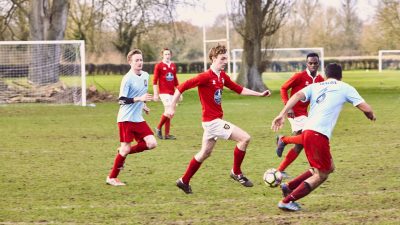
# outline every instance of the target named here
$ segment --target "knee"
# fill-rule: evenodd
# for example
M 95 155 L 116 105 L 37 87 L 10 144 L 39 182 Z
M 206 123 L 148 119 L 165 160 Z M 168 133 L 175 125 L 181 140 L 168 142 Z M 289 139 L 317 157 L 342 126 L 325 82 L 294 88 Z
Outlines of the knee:
M 240 141 L 242 145 L 246 146 L 250 143 L 251 137 L 248 133 L 245 133 L 245 136 L 244 134 Z
M 157 147 L 157 143 L 155 140 L 153 141 L 146 142 L 146 144 L 149 150 L 152 149 L 156 148 Z
M 126 156 L 130 153 L 130 145 L 121 145 L 119 149 L 119 153 L 120 155 L 125 157 Z

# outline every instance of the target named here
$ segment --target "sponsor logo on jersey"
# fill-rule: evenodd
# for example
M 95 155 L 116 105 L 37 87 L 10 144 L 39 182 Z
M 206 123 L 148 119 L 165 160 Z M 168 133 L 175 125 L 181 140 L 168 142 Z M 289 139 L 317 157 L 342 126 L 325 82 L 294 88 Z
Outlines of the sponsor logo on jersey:
M 230 129 L 230 128 L 229 124 L 225 124 L 223 128 L 227 130 Z
M 165 67 L 163 67 L 163 70 L 167 70 L 167 68 Z
M 214 94 L 214 100 L 216 104 L 220 105 L 222 100 L 222 91 L 221 89 L 217 89 Z
M 147 87 L 148 85 L 148 81 L 146 80 L 144 80 L 144 86 Z
M 212 80 L 212 84 L 215 85 L 216 85 L 216 81 L 214 80 Z
M 305 83 L 305 86 L 308 86 L 309 84 L 309 82 L 307 80 Z
M 173 81 L 174 79 L 174 77 L 172 73 L 170 72 L 168 72 L 166 76 L 166 80 L 169 81 Z

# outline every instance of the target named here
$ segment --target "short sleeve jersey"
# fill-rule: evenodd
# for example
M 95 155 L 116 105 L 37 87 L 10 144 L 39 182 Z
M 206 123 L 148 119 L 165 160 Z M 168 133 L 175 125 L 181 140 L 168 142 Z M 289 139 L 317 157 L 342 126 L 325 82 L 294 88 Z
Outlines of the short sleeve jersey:
M 130 98 L 139 97 L 147 93 L 148 89 L 149 73 L 142 71 L 140 75 L 136 75 L 131 69 L 123 78 L 121 83 L 119 97 L 125 97 Z M 131 121 L 132 122 L 140 122 L 144 121 L 142 114 L 143 107 L 145 102 L 135 102 L 132 104 L 121 105 L 118 113 L 117 122 Z
M 176 66 L 173 62 L 169 65 L 163 62 L 159 62 L 161 63 L 156 64 L 154 70 L 153 85 L 158 85 L 160 95 L 161 94 L 168 94 L 173 95 L 175 90 L 175 87 L 179 85 L 178 79 L 176 73 Z
M 312 77 L 309 73 L 308 75 L 307 69 L 303 71 L 295 74 L 290 78 L 281 86 L 281 90 L 280 90 L 283 103 L 286 104 L 289 98 L 288 92 L 290 88 L 290 96 L 292 96 L 299 91 L 310 84 L 324 81 L 324 78 L 319 74 L 318 74 L 314 77 Z M 296 117 L 304 115 L 306 116 L 308 115 L 307 110 L 309 103 L 310 102 L 304 102 L 300 101 L 292 108 Z
M 232 81 L 228 75 L 222 70 L 219 76 L 210 69 L 205 72 L 201 73 L 195 77 L 188 80 L 183 83 L 176 88 L 182 93 L 191 88 L 198 87 L 198 92 L 200 100 L 202 107 L 202 121 L 205 122 L 211 121 L 218 118 L 223 119 L 222 100 L 222 95 L 224 86 L 239 94 L 243 91 L 243 87 Z
M 303 130 L 311 130 L 316 131 L 330 138 L 335 125 L 341 110 L 344 103 L 348 102 L 356 106 L 364 102 L 364 99 L 359 94 L 355 88 L 348 84 L 334 79 L 329 79 L 323 82 L 313 84 L 301 90 L 306 95 L 306 101 L 310 101 L 310 105 L 309 118 L 304 126 Z

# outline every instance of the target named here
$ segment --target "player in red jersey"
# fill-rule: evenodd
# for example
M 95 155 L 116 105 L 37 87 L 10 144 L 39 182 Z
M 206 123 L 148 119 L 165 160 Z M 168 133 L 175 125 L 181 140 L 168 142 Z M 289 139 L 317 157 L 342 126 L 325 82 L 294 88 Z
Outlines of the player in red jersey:
M 287 177 L 285 170 L 292 162 L 296 159 L 303 148 L 301 141 L 301 133 L 308 116 L 307 109 L 310 102 L 303 102 L 299 101 L 293 108 L 289 110 L 287 116 L 290 123 L 292 131 L 295 136 L 278 136 L 277 141 L 277 146 L 276 153 L 280 158 L 286 144 L 296 144 L 292 149 L 291 148 L 283 160 L 278 167 L 277 170 L 282 172 L 285 177 Z M 324 81 L 324 78 L 318 73 L 319 63 L 319 57 L 317 53 L 309 53 L 306 57 L 306 70 L 295 74 L 282 85 L 280 91 L 282 100 L 285 105 L 287 104 L 289 97 L 288 92 L 290 89 L 290 96 L 292 96 L 299 91 L 310 84 Z
M 177 76 L 176 66 L 171 60 L 172 55 L 172 51 L 168 48 L 164 48 L 161 52 L 162 56 L 162 61 L 155 65 L 153 83 L 154 101 L 161 99 L 164 106 L 164 112 L 162 115 L 159 123 L 155 130 L 157 137 L 161 139 L 172 140 L 177 139 L 172 135 L 170 135 L 170 121 L 171 119 L 166 116 L 166 109 L 170 106 L 175 89 L 179 84 Z M 163 138 L 162 132 L 162 128 L 165 123 L 165 135 Z
M 218 138 L 228 140 L 232 140 L 237 142 L 234 152 L 234 158 L 233 167 L 230 173 L 231 178 L 240 183 L 246 187 L 252 187 L 253 185 L 251 181 L 245 177 L 241 170 L 241 165 L 246 153 L 246 149 L 250 141 L 250 135 L 245 131 L 231 123 L 223 120 L 222 99 L 223 88 L 224 86 L 241 95 L 256 96 L 264 97 L 265 96 L 270 96 L 270 91 L 258 92 L 245 88 L 232 81 L 229 76 L 225 73 L 224 69 L 228 61 L 227 50 L 225 46 L 219 44 L 209 50 L 209 58 L 212 63 L 210 69 L 190 79 L 179 85 L 174 95 L 172 103 L 168 111 L 167 115 L 173 117 L 179 98 L 183 92 L 194 87 L 198 87 L 198 92 L 202 108 L 202 125 L 204 130 L 201 150 L 192 158 L 184 175 L 176 181 L 176 185 L 187 194 L 191 194 L 192 192 L 189 182 L 192 177 L 200 167 L 203 162 L 209 157 L 215 145 Z

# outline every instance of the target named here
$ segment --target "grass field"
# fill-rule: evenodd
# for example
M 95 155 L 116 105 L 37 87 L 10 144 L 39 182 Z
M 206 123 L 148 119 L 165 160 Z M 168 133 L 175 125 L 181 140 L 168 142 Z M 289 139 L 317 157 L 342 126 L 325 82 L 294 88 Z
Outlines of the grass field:
M 245 188 L 231 180 L 229 173 L 232 165 L 234 142 L 221 140 L 217 144 L 212 156 L 204 163 L 191 182 L 194 194 L 186 195 L 175 186 L 175 180 L 183 174 L 190 159 L 200 148 L 202 131 L 201 124 L 201 110 L 196 91 L 189 91 L 184 94 L 184 101 L 179 105 L 170 131 L 179 139 L 175 141 L 160 141 L 156 149 L 139 154 L 129 156 L 119 177 L 129 185 L 122 187 L 105 186 L 105 179 L 112 165 L 119 139 L 116 123 L 117 103 L 99 103 L 94 107 L 61 106 L 37 104 L 11 105 L 0 105 L 0 192 L 0 224 L 398 224 L 400 220 L 400 164 L 398 160 L 400 148 L 400 122 L 398 118 L 398 111 L 400 104 L 400 72 L 379 74 L 375 71 L 363 72 L 344 72 L 344 80 L 358 88 L 361 94 L 374 109 L 377 115 L 377 121 L 373 123 L 366 119 L 360 111 L 348 104 L 344 107 L 331 140 L 331 149 L 335 163 L 336 170 L 322 186 L 300 201 L 304 208 L 302 212 L 290 213 L 279 210 L 276 206 L 281 197 L 280 189 L 267 187 L 262 180 L 262 175 L 267 168 L 277 167 L 281 159 L 275 155 L 274 133 L 269 128 L 272 120 L 281 109 L 282 105 L 279 94 L 279 87 L 291 74 L 264 74 L 264 80 L 273 92 L 271 98 L 242 97 L 225 90 L 223 103 L 225 119 L 248 131 L 252 138 L 242 169 L 255 184 L 253 188 Z M 113 93 L 117 93 L 122 76 L 88 76 L 88 83 L 96 83 Z M 156 125 L 162 112 L 162 103 L 150 102 L 151 114 L 145 118 L 152 127 Z M 302 154 L 286 171 L 291 175 L 296 175 L 308 168 L 306 157 Z M 281 133 L 290 134 L 288 122 Z M 182 75 L 180 81 L 187 79 L 191 75 Z

